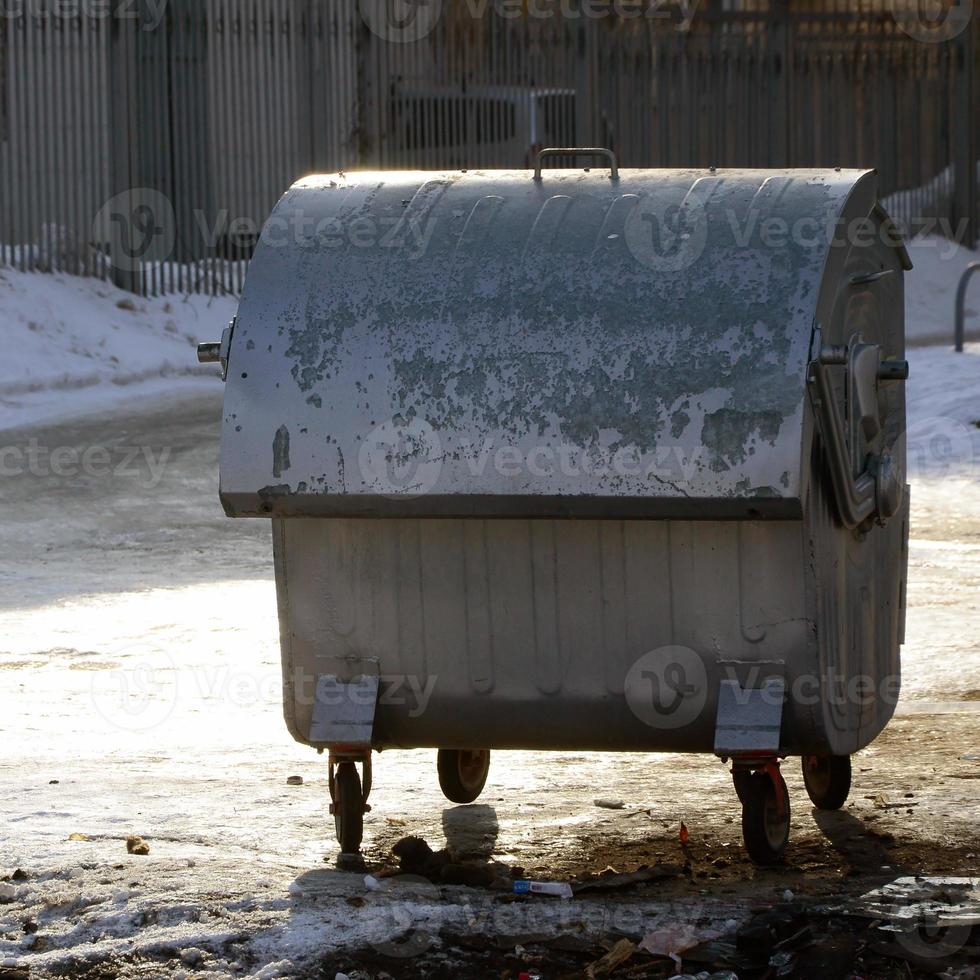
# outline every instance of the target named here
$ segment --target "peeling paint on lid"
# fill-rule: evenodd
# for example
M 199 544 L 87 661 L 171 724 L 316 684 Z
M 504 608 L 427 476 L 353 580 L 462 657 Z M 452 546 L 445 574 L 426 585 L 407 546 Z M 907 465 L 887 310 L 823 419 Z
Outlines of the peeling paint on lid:
M 250 267 L 230 356 L 236 371 L 247 370 L 249 387 L 230 379 L 226 398 L 242 418 L 243 432 L 224 436 L 221 483 L 245 495 L 270 484 L 292 465 L 310 495 L 523 497 L 722 498 L 799 496 L 806 361 L 830 243 L 811 229 L 833 228 L 855 186 L 874 178 L 861 171 L 624 171 L 616 184 L 601 173 L 551 171 L 538 183 L 525 172 L 351 174 L 304 178 L 279 202 L 275 222 L 332 230 L 261 244 Z M 285 420 L 276 433 L 271 461 L 250 447 L 270 417 Z M 774 221 L 791 229 L 805 223 L 811 234 L 769 240 Z M 420 484 L 397 473 L 421 467 L 437 476 Z M 435 438 L 408 438 L 410 428 L 421 425 Z M 363 450 L 380 439 L 374 455 Z

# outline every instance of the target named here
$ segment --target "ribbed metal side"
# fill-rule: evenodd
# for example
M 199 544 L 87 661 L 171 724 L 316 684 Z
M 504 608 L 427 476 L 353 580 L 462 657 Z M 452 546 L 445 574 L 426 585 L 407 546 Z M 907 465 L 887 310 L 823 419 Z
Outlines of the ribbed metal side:
M 282 602 L 284 667 L 287 677 L 346 671 L 353 677 L 376 659 L 382 678 L 405 677 L 433 685 L 432 697 L 421 717 L 410 717 L 410 706 L 378 704 L 377 729 L 387 744 L 469 744 L 556 748 L 710 748 L 717 683 L 728 665 L 776 664 L 778 673 L 807 671 L 810 628 L 804 614 L 805 584 L 801 574 L 801 524 L 790 522 L 769 523 L 633 521 L 291 519 L 275 522 L 276 568 Z M 642 654 L 671 644 L 687 647 L 705 662 L 709 697 L 699 719 L 684 732 L 657 733 L 633 716 L 623 696 L 626 674 Z M 285 707 L 295 736 L 306 739 L 311 706 L 297 698 Z

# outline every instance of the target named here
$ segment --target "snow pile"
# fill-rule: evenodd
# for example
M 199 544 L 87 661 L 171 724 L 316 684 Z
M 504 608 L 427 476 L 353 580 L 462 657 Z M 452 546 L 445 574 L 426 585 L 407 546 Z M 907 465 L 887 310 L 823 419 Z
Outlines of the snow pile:
M 126 399 L 166 394 L 189 385 L 217 387 L 215 367 L 197 363 L 195 347 L 199 341 L 220 339 L 221 331 L 236 310 L 236 299 L 197 295 L 139 299 L 103 281 L 56 274 L 25 273 L 0 267 L 0 343 L 4 352 L 0 367 L 0 430 L 103 409 Z
M 952 345 L 955 319 L 955 299 L 958 283 L 966 267 L 972 262 L 980 261 L 980 253 L 938 236 L 923 236 L 909 242 L 907 248 L 914 268 L 905 276 L 906 306 L 906 327 L 908 342 L 912 344 L 941 343 Z M 968 338 L 980 339 L 980 274 L 976 274 L 967 294 L 966 305 L 966 333 Z
M 910 375 L 907 385 L 907 452 L 909 480 L 914 484 L 921 479 L 933 480 L 967 478 L 974 482 L 980 474 L 980 343 L 967 343 L 962 354 L 945 347 L 914 348 L 908 352 Z

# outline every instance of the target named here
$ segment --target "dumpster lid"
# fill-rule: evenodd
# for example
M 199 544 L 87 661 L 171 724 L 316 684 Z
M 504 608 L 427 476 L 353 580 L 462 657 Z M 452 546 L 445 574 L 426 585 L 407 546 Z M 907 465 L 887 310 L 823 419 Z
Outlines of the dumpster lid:
M 230 342 L 221 455 L 221 497 L 229 515 L 383 515 L 792 517 L 799 515 L 803 467 L 805 379 L 813 332 L 836 262 L 831 241 L 843 221 L 876 215 L 876 179 L 869 171 L 621 170 L 616 180 L 603 170 L 546 171 L 539 181 L 527 171 L 349 173 L 304 178 L 287 191 L 268 221 L 250 268 Z

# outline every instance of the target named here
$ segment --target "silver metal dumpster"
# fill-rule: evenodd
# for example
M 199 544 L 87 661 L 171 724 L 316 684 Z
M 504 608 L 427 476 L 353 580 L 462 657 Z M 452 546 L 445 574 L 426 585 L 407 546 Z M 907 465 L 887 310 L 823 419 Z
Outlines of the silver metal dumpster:
M 619 170 L 608 150 L 544 150 L 536 171 L 342 173 L 301 179 L 279 200 L 252 261 L 238 312 L 221 343 L 202 346 L 201 359 L 220 359 L 226 375 L 219 492 L 228 516 L 272 518 L 287 726 L 297 740 L 329 752 L 331 807 L 343 852 L 359 850 L 374 748 L 435 747 L 441 788 L 455 802 L 472 802 L 484 786 L 491 748 L 707 752 L 731 761 L 748 851 L 760 862 L 779 860 L 789 833 L 789 803 L 778 760 L 800 754 L 808 792 L 817 807 L 840 807 L 850 786 L 850 756 L 880 733 L 895 707 L 904 615 L 909 496 L 904 485 L 904 248 L 878 202 L 873 171 Z M 602 168 L 543 170 L 553 152 L 601 155 Z

